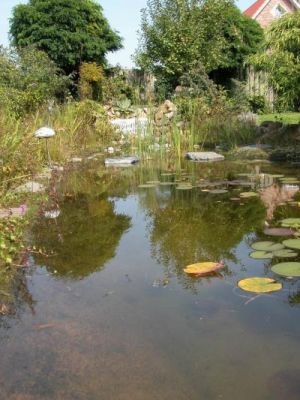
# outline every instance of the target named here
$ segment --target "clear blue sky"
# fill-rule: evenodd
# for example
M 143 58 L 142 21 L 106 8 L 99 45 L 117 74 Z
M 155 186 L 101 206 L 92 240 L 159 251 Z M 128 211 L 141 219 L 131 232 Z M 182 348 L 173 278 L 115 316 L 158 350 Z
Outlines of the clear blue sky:
M 120 64 L 124 67 L 128 67 L 132 66 L 131 56 L 134 52 L 137 46 L 137 30 L 139 29 L 140 19 L 140 11 L 146 4 L 146 0 L 98 0 L 104 9 L 104 12 L 112 27 L 119 32 L 124 39 L 124 49 L 109 55 L 108 58 L 111 64 Z M 12 9 L 15 5 L 28 2 L 25 0 L 0 0 L 0 45 L 8 46 L 8 41 L 9 19 L 10 18 Z M 253 0 L 237 0 L 237 5 L 243 10 L 245 9 L 255 1 Z

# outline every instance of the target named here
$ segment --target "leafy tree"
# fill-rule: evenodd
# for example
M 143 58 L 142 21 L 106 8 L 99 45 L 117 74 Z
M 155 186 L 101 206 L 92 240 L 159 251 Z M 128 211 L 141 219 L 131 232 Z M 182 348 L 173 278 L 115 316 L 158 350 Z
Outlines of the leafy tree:
M 300 105 L 300 11 L 284 16 L 273 23 L 267 31 L 262 53 L 250 57 L 249 62 L 259 69 L 268 72 L 270 82 L 276 92 L 278 97 L 277 101 L 279 109 L 286 109 L 288 110 L 299 109 Z
M 202 64 L 208 73 L 222 69 L 230 68 L 235 69 L 241 65 L 245 56 L 255 51 L 258 43 L 262 36 L 262 32 L 256 23 L 243 16 L 231 0 L 148 0 L 147 8 L 142 11 L 142 18 L 140 38 L 140 44 L 136 56 L 136 61 L 139 66 L 154 73 L 159 80 L 167 87 L 173 89 L 178 83 L 181 76 L 197 65 Z
M 52 60 L 62 69 L 68 74 L 79 70 L 79 67 L 82 62 L 97 62 L 99 65 L 105 63 L 105 56 L 108 51 L 113 51 L 121 48 L 121 39 L 119 35 L 112 30 L 103 14 L 102 7 L 92 0 L 30 0 L 28 4 L 24 5 L 19 5 L 14 8 L 10 26 L 10 32 L 12 39 L 12 44 L 18 48 L 22 48 L 30 45 L 34 45 L 39 49 L 45 51 Z
M 61 74 L 54 62 L 50 60 L 47 54 L 32 47 L 28 47 L 20 50 L 18 53 L 14 50 L 6 50 L 0 47 L 0 105 L 13 111 L 15 114 L 20 115 L 32 111 L 49 100 L 55 98 L 62 99 L 67 93 L 67 89 L 70 83 L 69 78 Z
M 226 45 L 223 52 L 222 63 L 219 68 L 210 73 L 210 75 L 216 82 L 225 85 L 229 85 L 231 78 L 243 77 L 244 64 L 247 57 L 256 53 L 261 47 L 264 37 L 264 32 L 260 25 L 254 20 L 245 15 L 234 5 L 231 5 L 226 8 L 224 15 L 224 23 L 223 32 L 227 47 Z

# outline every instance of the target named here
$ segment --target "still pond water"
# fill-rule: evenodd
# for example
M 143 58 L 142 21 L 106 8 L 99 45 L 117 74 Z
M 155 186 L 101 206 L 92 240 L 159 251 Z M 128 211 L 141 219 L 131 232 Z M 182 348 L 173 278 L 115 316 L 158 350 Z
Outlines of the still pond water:
M 263 232 L 267 213 L 272 214 L 274 223 L 287 216 L 300 216 L 296 205 L 281 205 L 274 211 L 274 202 L 282 202 L 273 196 L 266 207 L 258 197 L 239 201 L 235 200 L 241 191 L 249 190 L 249 185 L 276 188 L 276 180 L 268 175 L 252 178 L 238 176 L 243 186 L 232 186 L 228 193 L 213 194 L 204 190 L 225 188 L 224 178 L 236 179 L 236 174 L 261 172 L 294 176 L 299 172 L 293 167 L 230 163 L 203 164 L 185 163 L 176 166 L 150 162 L 131 168 L 105 169 L 96 163 L 58 179 L 48 208 L 59 207 L 60 215 L 56 218 L 38 217 L 30 232 L 30 241 L 48 255 L 32 255 L 29 266 L 16 284 L 13 315 L 0 318 L 0 400 L 23 400 L 245 400 L 294 400 L 300 398 L 300 282 L 275 277 L 285 285 L 282 291 L 260 296 L 242 291 L 236 285 L 241 278 L 256 276 L 274 276 L 270 270 L 271 260 L 254 260 L 249 257 L 251 242 L 270 239 Z M 199 278 L 191 278 L 182 269 L 191 262 L 224 260 L 226 267 L 220 274 Z M 195 188 L 188 190 L 179 190 L 170 183 L 176 180 L 191 182 Z M 138 186 L 150 181 L 160 181 L 165 183 L 147 188 Z

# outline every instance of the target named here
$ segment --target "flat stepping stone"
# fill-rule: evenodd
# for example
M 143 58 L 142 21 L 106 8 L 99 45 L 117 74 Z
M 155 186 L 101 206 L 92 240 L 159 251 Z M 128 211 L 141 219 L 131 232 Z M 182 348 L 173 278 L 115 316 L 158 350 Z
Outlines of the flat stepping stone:
M 221 161 L 225 159 L 225 157 L 224 156 L 214 152 L 189 152 L 186 154 L 186 158 L 189 160 L 201 162 L 216 161 Z
M 105 165 L 108 166 L 118 166 L 127 165 L 131 165 L 135 164 L 139 162 L 139 158 L 135 156 L 131 156 L 127 157 L 123 157 L 113 158 L 109 158 L 105 159 Z

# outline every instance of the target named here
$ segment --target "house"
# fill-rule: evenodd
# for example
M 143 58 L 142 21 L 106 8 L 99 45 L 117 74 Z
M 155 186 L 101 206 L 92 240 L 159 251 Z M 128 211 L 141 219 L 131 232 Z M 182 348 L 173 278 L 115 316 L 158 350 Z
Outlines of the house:
M 248 8 L 248 9 L 244 11 L 244 14 L 254 19 L 264 28 L 268 26 L 272 22 L 276 19 L 288 13 L 296 12 L 300 7 L 300 0 L 258 0 Z

